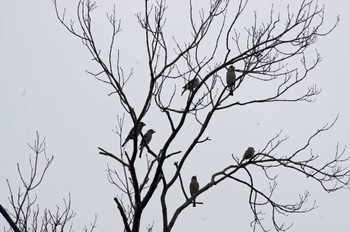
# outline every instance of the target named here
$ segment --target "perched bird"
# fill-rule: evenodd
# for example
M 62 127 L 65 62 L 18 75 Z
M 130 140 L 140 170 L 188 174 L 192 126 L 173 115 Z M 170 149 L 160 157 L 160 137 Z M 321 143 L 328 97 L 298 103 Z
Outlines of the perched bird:
M 141 158 L 142 152 L 144 147 L 149 144 L 152 138 L 152 134 L 156 132 L 152 129 L 149 129 L 143 137 L 140 143 L 140 153 L 139 157 Z
M 192 196 L 196 195 L 199 189 L 199 184 L 197 180 L 197 177 L 196 176 L 192 176 L 191 181 L 189 187 L 190 188 L 190 192 L 191 196 Z M 195 197 L 193 200 L 193 207 L 196 207 Z
M 195 79 L 190 80 L 187 84 L 183 86 L 183 90 L 184 89 L 181 95 L 182 96 L 186 90 L 188 90 L 192 92 L 199 84 L 199 79 L 197 78 L 193 78 Z
M 142 122 L 140 122 L 137 126 L 137 128 L 135 132 L 135 130 L 134 126 L 130 131 L 127 137 L 122 145 L 123 148 L 129 140 L 134 138 L 135 133 L 136 132 L 136 137 L 141 134 L 142 129 L 146 124 Z
M 253 147 L 248 147 L 248 148 L 245 152 L 243 156 L 243 160 L 248 159 L 250 159 L 253 155 L 254 157 L 255 151 Z
M 233 95 L 233 91 L 235 86 L 236 79 L 235 68 L 233 65 L 230 65 L 227 70 L 226 76 L 227 88 L 228 86 L 230 93 L 228 94 Z

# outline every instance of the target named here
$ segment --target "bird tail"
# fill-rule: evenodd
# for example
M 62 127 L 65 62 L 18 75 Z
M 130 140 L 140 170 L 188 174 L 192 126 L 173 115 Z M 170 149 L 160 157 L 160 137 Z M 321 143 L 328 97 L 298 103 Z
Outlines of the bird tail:
M 124 147 L 128 141 L 129 140 L 125 140 L 123 144 L 122 143 L 122 147 Z
M 193 203 L 193 207 L 196 207 L 196 202 L 194 198 Z
M 140 151 L 139 158 L 141 158 L 143 149 L 144 148 L 140 147 Z
M 235 85 L 233 85 L 229 87 L 229 95 L 232 96 L 233 96 L 234 86 Z
M 184 88 L 183 93 L 182 91 L 181 96 L 183 95 L 186 90 L 186 88 Z

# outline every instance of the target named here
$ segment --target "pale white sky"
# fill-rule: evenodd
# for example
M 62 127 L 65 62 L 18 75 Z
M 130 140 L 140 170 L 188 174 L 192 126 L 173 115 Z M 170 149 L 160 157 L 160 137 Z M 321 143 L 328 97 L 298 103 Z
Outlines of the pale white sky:
M 115 99 L 107 96 L 111 89 L 87 74 L 84 70 L 99 71 L 80 41 L 65 30 L 56 18 L 51 0 L 28 1 L 24 0 L 0 0 L 0 145 L 1 149 L 0 174 L 0 203 L 8 207 L 6 178 L 10 179 L 15 187 L 17 183 L 16 162 L 26 168 L 29 151 L 26 143 L 34 140 L 36 130 L 46 137 L 48 154 L 55 155 L 54 162 L 37 192 L 41 208 L 53 208 L 71 193 L 74 210 L 77 214 L 75 221 L 76 232 L 94 220 L 94 214 L 98 216 L 97 231 L 122 231 L 122 225 L 113 199 L 119 191 L 107 182 L 105 168 L 113 161 L 98 155 L 98 146 L 110 151 L 117 148 L 117 137 L 112 131 L 116 124 L 116 116 L 122 114 L 121 108 Z M 339 114 L 339 120 L 332 130 L 322 135 L 312 144 L 313 151 L 323 157 L 332 157 L 338 141 L 341 147 L 349 143 L 350 131 L 349 91 L 349 79 L 347 61 L 350 50 L 349 40 L 350 4 L 347 0 L 329 1 L 321 0 L 320 4 L 326 3 L 325 28 L 329 28 L 339 14 L 340 23 L 333 33 L 319 40 L 315 47 L 320 53 L 323 60 L 310 75 L 307 85 L 314 83 L 323 90 L 314 103 L 254 105 L 232 109 L 215 116 L 206 134 L 216 139 L 197 148 L 183 171 L 183 179 L 196 174 L 201 185 L 207 184 L 212 173 L 219 170 L 230 162 L 230 153 L 239 156 L 250 145 L 260 150 L 269 139 L 282 129 L 284 135 L 289 135 L 289 141 L 281 152 L 291 151 L 304 143 L 305 139 L 318 128 L 331 121 Z M 228 183 L 212 189 L 199 197 L 204 204 L 196 208 L 188 207 L 177 221 L 174 231 L 250 231 L 251 213 L 247 202 L 248 192 L 242 185 Z M 316 199 L 319 208 L 307 214 L 285 217 L 286 223 L 295 222 L 291 231 L 347 232 L 350 228 L 347 222 L 350 205 L 350 193 L 345 191 L 329 194 L 323 192 L 320 186 L 300 176 L 281 170 L 279 195 L 282 199 L 292 203 L 307 189 L 311 192 L 310 204 Z M 147 77 L 142 40 L 143 34 L 137 23 L 135 13 L 142 9 L 143 4 L 123 0 L 116 2 L 123 29 L 118 42 L 121 48 L 122 62 L 126 70 L 135 69 L 134 80 Z M 98 1 L 99 6 L 94 15 L 96 36 L 102 49 L 106 49 L 111 30 L 106 18 L 115 1 Z M 147 128 L 152 127 L 157 131 L 152 142 L 155 150 L 159 149 L 168 133 L 162 129 L 167 125 L 159 111 L 153 108 L 145 120 Z M 169 33 L 180 37 L 184 26 L 179 15 L 185 2 L 169 8 Z M 157 232 L 161 227 L 160 213 L 153 213 L 160 209 L 157 196 L 142 221 L 142 229 L 153 222 Z M 271 5 L 264 1 L 252 0 L 249 4 L 243 17 L 249 21 L 255 8 L 264 17 Z M 143 85 L 127 87 L 136 109 L 142 105 Z M 59 1 L 62 9 L 67 6 L 67 17 L 74 17 L 76 1 Z M 170 196 L 170 210 L 185 199 L 174 191 Z M 129 131 L 130 121 L 127 117 L 125 128 Z M 287 7 L 283 0 L 276 7 Z M 2 230 L 5 223 L 1 216 L 0 225 Z M 174 168 L 172 163 L 168 165 L 169 171 Z M 145 164 L 140 164 L 140 169 L 145 168 Z

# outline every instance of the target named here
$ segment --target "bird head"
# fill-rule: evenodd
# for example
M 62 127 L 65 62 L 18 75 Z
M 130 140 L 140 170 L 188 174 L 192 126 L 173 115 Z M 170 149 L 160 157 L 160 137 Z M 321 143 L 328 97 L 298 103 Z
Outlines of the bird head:
M 236 68 L 232 65 L 230 65 L 229 68 L 230 70 L 234 70 Z
M 140 122 L 140 126 L 143 127 L 146 125 L 144 122 Z
M 155 133 L 157 132 L 152 129 L 149 129 L 148 132 L 152 134 Z
M 192 176 L 192 181 L 196 180 L 198 178 L 196 176 Z

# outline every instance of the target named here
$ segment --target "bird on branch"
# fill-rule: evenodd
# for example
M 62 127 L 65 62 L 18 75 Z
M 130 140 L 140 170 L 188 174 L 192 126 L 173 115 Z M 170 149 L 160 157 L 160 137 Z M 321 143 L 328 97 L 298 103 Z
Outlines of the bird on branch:
M 184 89 L 181 95 L 182 96 L 186 90 L 189 90 L 191 93 L 199 84 L 199 79 L 197 78 L 193 78 L 195 79 L 190 80 L 188 83 L 183 86 L 183 90 Z
M 249 159 L 254 156 L 255 152 L 254 148 L 252 147 L 248 147 L 248 148 L 245 152 L 243 156 L 243 160 L 242 161 L 246 159 Z
M 189 188 L 190 188 L 190 193 L 192 197 L 196 195 L 198 192 L 199 188 L 199 184 L 197 180 L 197 177 L 196 176 L 192 176 Z M 196 202 L 194 197 L 193 202 L 193 207 L 196 207 Z
M 140 153 L 139 157 L 141 158 L 142 152 L 144 148 L 145 147 L 149 144 L 152 138 L 152 134 L 156 133 L 155 132 L 153 129 L 149 129 L 143 137 L 140 143 Z
M 230 65 L 227 70 L 226 76 L 226 80 L 227 86 L 228 87 L 230 92 L 229 95 L 233 96 L 233 92 L 235 85 L 236 80 L 235 67 L 232 65 Z
M 137 126 L 136 132 L 134 126 L 130 131 L 127 137 L 122 145 L 123 148 L 129 140 L 134 138 L 135 136 L 135 131 L 136 133 L 136 137 L 139 136 L 142 130 L 142 129 L 146 124 L 142 122 L 140 122 Z

